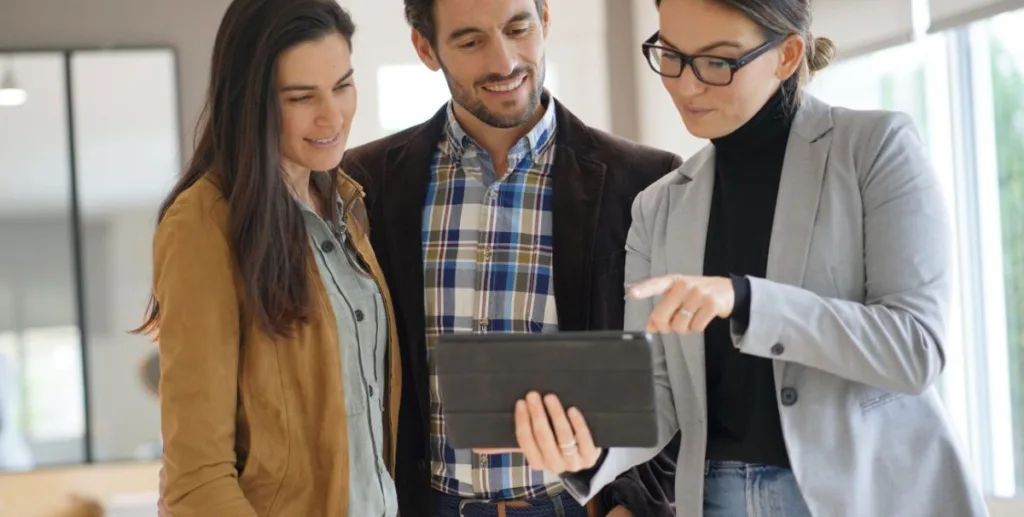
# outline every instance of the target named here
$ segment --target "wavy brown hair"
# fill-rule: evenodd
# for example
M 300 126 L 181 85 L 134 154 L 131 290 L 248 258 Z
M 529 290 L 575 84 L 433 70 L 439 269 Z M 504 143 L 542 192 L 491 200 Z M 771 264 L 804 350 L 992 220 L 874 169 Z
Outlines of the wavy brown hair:
M 162 219 L 179 195 L 208 174 L 217 185 L 229 206 L 229 244 L 243 283 L 245 314 L 269 332 L 283 337 L 297 324 L 308 320 L 311 310 L 310 277 L 307 270 L 310 251 L 300 209 L 290 193 L 280 166 L 280 108 L 275 84 L 277 56 L 294 46 L 340 33 L 351 47 L 355 27 L 349 15 L 333 0 L 233 0 L 219 27 L 214 48 L 207 99 L 197 130 L 198 142 L 189 166 L 160 207 L 158 221 Z M 158 334 L 161 313 L 158 300 L 151 297 L 144 324 L 133 332 Z M 335 203 L 327 202 L 329 221 L 336 216 Z M 327 196 L 335 191 L 336 176 L 332 175 L 332 189 L 319 195 Z

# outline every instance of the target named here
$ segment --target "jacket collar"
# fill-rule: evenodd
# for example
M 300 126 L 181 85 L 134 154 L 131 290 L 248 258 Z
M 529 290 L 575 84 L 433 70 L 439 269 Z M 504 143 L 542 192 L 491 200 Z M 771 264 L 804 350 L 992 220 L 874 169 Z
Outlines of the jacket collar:
M 555 101 L 546 91 L 542 98 L 542 102 L 545 107 L 545 112 L 541 119 L 509 150 L 509 154 L 535 157 L 543 152 L 554 139 L 557 123 L 557 119 L 555 115 Z M 456 118 L 454 110 L 454 101 L 449 101 L 445 109 L 445 115 L 444 134 L 450 151 L 457 159 L 461 158 L 464 151 L 468 146 L 480 147 L 465 131 Z
M 830 132 L 834 126 L 831 106 L 806 92 L 802 94 L 801 102 L 793 121 L 789 141 L 789 150 L 800 144 L 808 145 L 817 141 Z M 703 174 L 713 174 L 715 150 L 714 145 L 707 145 L 695 154 L 677 172 L 685 177 L 685 182 Z
M 794 119 L 792 131 L 809 142 L 814 142 L 827 133 L 834 127 L 831 106 L 806 92 L 804 92 L 799 109 Z

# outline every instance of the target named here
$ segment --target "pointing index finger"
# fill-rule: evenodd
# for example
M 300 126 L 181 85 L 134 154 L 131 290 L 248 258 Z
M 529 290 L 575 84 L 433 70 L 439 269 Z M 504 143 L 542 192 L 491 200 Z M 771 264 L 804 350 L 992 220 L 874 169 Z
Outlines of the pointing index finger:
M 672 287 L 675 281 L 681 277 L 673 275 L 668 276 L 654 277 L 643 281 L 630 287 L 628 293 L 631 298 L 639 300 L 645 299 L 662 294 Z

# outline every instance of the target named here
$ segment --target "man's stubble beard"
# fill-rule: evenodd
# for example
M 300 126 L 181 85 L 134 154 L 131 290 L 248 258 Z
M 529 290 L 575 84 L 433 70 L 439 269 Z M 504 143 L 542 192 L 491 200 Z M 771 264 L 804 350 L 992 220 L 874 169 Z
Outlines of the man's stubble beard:
M 526 123 L 532 118 L 539 108 L 544 87 L 544 81 L 546 74 L 546 59 L 542 58 L 539 69 L 530 68 L 525 71 L 527 77 L 524 81 L 534 80 L 534 87 L 528 96 L 527 104 L 521 112 L 508 116 L 504 116 L 488 109 L 484 102 L 475 95 L 476 85 L 497 82 L 494 77 L 488 77 L 475 81 L 472 87 L 466 88 L 454 81 L 446 66 L 438 59 L 454 102 L 486 124 L 495 128 L 508 129 L 517 127 Z M 518 76 L 523 71 L 517 70 L 512 76 Z M 540 73 L 535 73 L 538 69 Z

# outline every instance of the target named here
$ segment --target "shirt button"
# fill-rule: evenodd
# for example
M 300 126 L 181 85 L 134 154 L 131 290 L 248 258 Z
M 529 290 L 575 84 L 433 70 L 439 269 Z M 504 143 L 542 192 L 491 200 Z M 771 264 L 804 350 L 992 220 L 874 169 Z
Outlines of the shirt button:
M 492 259 L 493 255 L 493 249 L 491 248 L 486 248 L 484 251 L 484 259 L 488 261 Z
M 480 466 L 486 468 L 488 463 L 487 457 L 485 456 L 481 456 L 480 459 Z
M 486 329 L 490 326 L 489 325 L 490 322 L 488 318 L 482 318 L 479 322 L 481 329 Z
M 499 196 L 498 192 L 494 190 L 490 190 L 492 191 L 489 191 L 488 195 L 491 200 L 497 200 Z
M 334 251 L 335 247 L 334 243 L 330 240 L 326 240 L 321 243 L 321 249 L 326 253 L 330 253 Z
M 798 398 L 797 390 L 790 387 L 786 387 L 781 390 L 781 400 L 783 405 L 788 407 L 793 405 L 797 402 Z
M 356 309 L 354 313 L 355 318 L 357 322 L 361 322 L 364 320 L 365 316 L 362 310 L 361 310 Z
M 781 343 L 777 343 L 771 347 L 771 354 L 777 356 L 778 356 L 782 355 L 785 349 L 785 348 Z

